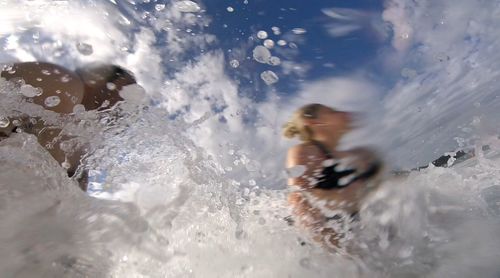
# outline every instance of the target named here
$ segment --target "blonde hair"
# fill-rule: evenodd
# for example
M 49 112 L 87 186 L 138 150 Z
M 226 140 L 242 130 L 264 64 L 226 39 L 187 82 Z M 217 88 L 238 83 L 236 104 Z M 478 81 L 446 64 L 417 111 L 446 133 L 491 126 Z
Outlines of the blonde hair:
M 318 117 L 318 113 L 321 108 L 327 107 L 321 104 L 314 103 L 312 104 L 305 105 L 295 111 L 290 121 L 287 122 L 283 127 L 283 135 L 288 138 L 293 138 L 298 136 L 301 141 L 307 142 L 312 140 L 313 135 L 311 130 L 308 126 L 304 124 L 304 119 L 314 119 Z

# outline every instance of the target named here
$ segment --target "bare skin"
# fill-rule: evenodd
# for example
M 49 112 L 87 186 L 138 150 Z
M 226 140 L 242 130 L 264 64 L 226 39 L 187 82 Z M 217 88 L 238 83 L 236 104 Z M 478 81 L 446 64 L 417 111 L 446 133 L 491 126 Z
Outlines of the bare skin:
M 323 163 L 327 158 L 317 146 L 310 142 L 304 142 L 289 149 L 287 156 L 286 166 L 288 169 L 298 166 L 305 166 L 304 171 L 300 176 L 289 178 L 288 184 L 295 189 L 288 197 L 288 202 L 297 221 L 299 226 L 307 231 L 313 232 L 313 237 L 316 241 L 330 245 L 339 246 L 337 234 L 333 229 L 325 227 L 328 220 L 316 203 L 323 202 L 323 208 L 330 210 L 341 210 L 350 215 L 358 211 L 362 200 L 367 194 L 367 185 L 365 181 L 359 180 L 341 189 L 327 190 L 314 188 L 316 178 L 324 168 Z M 340 112 L 324 107 L 319 112 L 318 116 L 314 119 L 306 119 L 304 124 L 312 131 L 313 139 L 327 148 L 335 158 L 357 158 L 351 163 L 361 170 L 366 170 L 376 158 L 370 150 L 360 148 L 347 151 L 337 151 L 336 148 L 339 141 L 344 134 L 350 130 L 351 126 L 350 114 L 344 112 Z
M 81 70 L 81 76 L 58 65 L 41 62 L 14 63 L 12 69 L 1 72 L 1 76 L 11 81 L 22 80 L 27 84 L 42 90 L 43 94 L 26 100 L 42 106 L 47 110 L 53 111 L 62 114 L 71 114 L 76 104 L 82 104 L 86 110 L 93 110 L 108 109 L 123 99 L 119 95 L 119 91 L 125 86 L 136 82 L 128 75 L 122 75 L 109 81 L 110 69 L 106 67 L 93 69 L 86 71 Z M 60 127 L 46 125 L 43 121 L 39 120 L 33 125 L 23 130 L 36 136 L 40 145 L 44 147 L 58 163 L 65 167 L 69 176 L 73 176 L 79 167 L 81 158 L 86 152 L 85 148 L 74 149 L 69 153 L 62 150 L 60 146 L 61 142 L 73 139 L 63 135 Z M 87 190 L 87 175 L 85 171 L 78 179 L 79 184 L 83 192 Z M 12 123 L 12 118 L 8 127 L 0 129 L 0 133 L 5 137 L 10 135 L 15 128 Z M 46 98 L 56 96 L 61 100 L 59 104 L 52 106 L 46 104 Z M 28 120 L 23 118 L 18 120 L 25 122 Z

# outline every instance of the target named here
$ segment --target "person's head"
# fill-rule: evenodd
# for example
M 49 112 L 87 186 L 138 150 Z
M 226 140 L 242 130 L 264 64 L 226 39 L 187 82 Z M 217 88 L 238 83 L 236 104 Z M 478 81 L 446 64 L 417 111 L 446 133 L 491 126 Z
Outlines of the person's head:
M 109 64 L 100 64 L 77 69 L 76 72 L 80 77 L 84 84 L 85 92 L 82 102 L 87 111 L 102 108 L 107 108 L 111 107 L 123 99 L 119 94 L 120 90 L 125 86 L 138 83 L 132 73 L 118 66 Z
M 291 120 L 284 125 L 283 130 L 283 135 L 288 138 L 293 138 L 297 136 L 302 141 L 306 142 L 314 140 L 325 140 L 338 138 L 350 129 L 351 123 L 351 118 L 348 112 L 342 112 L 321 104 L 314 103 L 306 105 L 298 109 L 293 115 Z
M 21 87 L 21 91 L 28 101 L 43 106 L 45 109 L 60 113 L 69 113 L 73 112 L 73 107 L 81 102 L 84 94 L 84 89 L 79 77 L 71 71 L 61 66 L 45 62 L 25 62 L 13 64 L 8 70 L 1 70 L 0 75 L 7 80 L 18 83 Z

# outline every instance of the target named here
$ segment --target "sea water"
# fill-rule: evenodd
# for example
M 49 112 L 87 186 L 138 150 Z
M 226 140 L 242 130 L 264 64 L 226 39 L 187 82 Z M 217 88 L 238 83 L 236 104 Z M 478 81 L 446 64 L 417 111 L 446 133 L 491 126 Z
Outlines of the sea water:
M 283 219 L 290 214 L 286 201 L 287 190 L 283 164 L 287 144 L 279 138 L 279 128 L 295 107 L 295 100 L 284 101 L 270 96 L 267 102 L 256 103 L 238 93 L 238 84 L 224 74 L 225 57 L 216 51 L 198 57 L 196 62 L 183 63 L 171 57 L 182 58 L 190 44 L 209 45 L 213 37 L 202 32 L 195 36 L 177 31 L 186 26 L 203 29 L 208 19 L 199 16 L 200 4 L 192 1 L 176 1 L 153 16 L 135 13 L 131 3 L 40 2 L 20 11 L 17 5 L 7 1 L 0 4 L 9 24 L 0 29 L 4 51 L 1 62 L 42 58 L 72 68 L 84 63 L 99 60 L 125 65 L 134 72 L 145 91 L 134 87 L 126 89 L 143 97 L 119 104 L 120 118 L 111 112 L 76 111 L 72 117 L 61 116 L 24 101 L 19 85 L 0 78 L 1 117 L 24 114 L 59 127 L 90 147 L 85 167 L 90 173 L 89 194 L 81 193 L 76 184 L 37 142 L 35 137 L 22 131 L 0 141 L 0 271 L 4 277 L 437 277 L 498 277 L 500 252 L 500 186 L 498 130 L 493 123 L 498 119 L 496 89 L 490 86 L 498 72 L 480 51 L 465 62 L 492 68 L 482 78 L 475 76 L 473 68 L 457 70 L 448 64 L 446 74 L 459 76 L 471 86 L 438 94 L 430 91 L 419 98 L 426 98 L 428 115 L 451 116 L 449 129 L 460 129 L 460 136 L 448 141 L 433 137 L 437 130 L 430 125 L 416 126 L 420 115 L 405 114 L 407 106 L 417 109 L 422 103 L 409 88 L 417 86 L 423 90 L 436 85 L 441 69 L 434 67 L 412 75 L 414 79 L 402 81 L 386 98 L 381 124 L 376 140 L 387 153 L 389 167 L 403 168 L 404 153 L 412 153 L 410 142 L 426 138 L 422 152 L 430 152 L 442 143 L 453 149 L 459 146 L 475 149 L 476 158 L 449 168 L 431 167 L 404 177 L 395 177 L 388 173 L 379 191 L 366 202 L 360 212 L 360 220 L 350 234 L 354 254 L 333 254 L 312 242 Z M 441 102 L 470 103 L 459 107 L 461 115 L 435 110 Z M 180 38 L 161 48 L 154 42 L 174 37 Z M 56 12 L 67 26 L 53 24 L 51 15 Z M 105 25 L 112 40 L 99 36 L 101 27 Z M 496 44 L 495 33 L 483 35 Z M 166 73 L 162 69 L 163 54 L 168 65 Z M 168 36 L 157 35 L 158 28 Z M 100 5 L 101 13 L 91 5 Z

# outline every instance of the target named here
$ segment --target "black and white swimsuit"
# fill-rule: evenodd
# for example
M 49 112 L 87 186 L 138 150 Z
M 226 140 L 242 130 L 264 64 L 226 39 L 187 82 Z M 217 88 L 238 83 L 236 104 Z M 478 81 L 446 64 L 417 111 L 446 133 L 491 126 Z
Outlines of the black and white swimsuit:
M 319 148 L 326 158 L 325 165 L 321 173 L 317 178 L 317 182 L 313 188 L 330 190 L 343 188 L 359 180 L 366 180 L 376 175 L 381 170 L 381 164 L 378 160 L 371 163 L 367 170 L 361 172 L 357 169 L 344 165 L 346 164 L 345 159 L 340 159 L 336 158 L 320 143 L 316 141 L 311 141 L 315 146 Z

